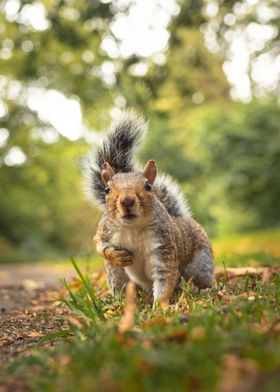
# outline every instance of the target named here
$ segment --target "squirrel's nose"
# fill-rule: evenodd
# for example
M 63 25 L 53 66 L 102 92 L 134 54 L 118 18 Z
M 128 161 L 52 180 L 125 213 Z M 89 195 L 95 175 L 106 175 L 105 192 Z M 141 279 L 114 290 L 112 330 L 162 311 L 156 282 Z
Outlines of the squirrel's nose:
M 135 199 L 131 197 L 127 196 L 123 197 L 125 198 L 122 198 L 120 202 L 122 206 L 128 208 L 133 206 L 135 202 Z

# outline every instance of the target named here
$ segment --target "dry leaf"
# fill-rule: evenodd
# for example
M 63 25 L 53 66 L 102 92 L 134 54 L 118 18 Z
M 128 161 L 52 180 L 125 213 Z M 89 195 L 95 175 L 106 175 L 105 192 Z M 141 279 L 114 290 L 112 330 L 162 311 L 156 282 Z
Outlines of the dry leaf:
M 240 358 L 235 355 L 231 354 L 225 354 L 223 364 L 223 369 L 220 380 L 218 388 L 218 392 L 236 392 L 254 390 L 254 388 L 258 374 L 259 369 L 258 364 L 254 361 L 250 359 L 246 359 Z
M 22 285 L 23 289 L 29 292 L 32 292 L 40 288 L 40 284 L 37 282 L 31 279 L 25 279 L 22 281 Z
M 123 333 L 127 331 L 133 327 L 134 323 L 135 314 L 136 306 L 136 290 L 134 282 L 129 281 L 126 287 L 126 293 L 125 306 L 124 315 L 120 321 L 119 327 L 118 329 L 120 333 Z
M 206 329 L 205 328 L 201 326 L 196 326 L 198 327 L 194 327 L 190 332 L 190 336 L 192 340 L 202 340 L 204 338 L 206 331 Z
M 37 331 L 33 331 L 24 336 L 30 338 L 42 337 L 43 335 L 43 334 Z
M 167 335 L 165 338 L 165 340 L 172 342 L 180 343 L 184 343 L 187 339 L 187 331 L 185 330 L 179 330 L 177 331 L 176 331 Z
M 224 296 L 224 292 L 223 291 L 219 291 L 217 294 L 218 297 L 221 298 Z
M 169 318 L 157 317 L 153 317 L 155 318 L 146 321 L 141 324 L 141 328 L 150 328 L 156 326 L 162 326 L 162 327 L 170 323 L 171 321 L 171 319 Z
M 0 346 L 10 345 L 10 344 L 14 343 L 15 339 L 11 336 L 7 336 L 0 339 Z
M 238 298 L 238 296 L 232 295 L 224 295 L 223 298 L 223 302 L 226 303 L 230 303 L 232 302 Z
M 83 327 L 83 323 L 76 317 L 72 316 L 67 316 L 66 319 L 71 325 L 80 329 Z
M 262 283 L 266 283 L 267 282 L 274 276 L 276 272 L 274 268 L 265 268 L 262 275 Z

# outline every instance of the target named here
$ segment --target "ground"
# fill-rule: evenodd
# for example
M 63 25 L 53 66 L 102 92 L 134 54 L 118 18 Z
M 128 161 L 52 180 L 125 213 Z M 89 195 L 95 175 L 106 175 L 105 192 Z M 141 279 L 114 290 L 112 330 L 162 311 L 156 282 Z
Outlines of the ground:
M 57 307 L 58 303 L 56 300 L 61 296 L 62 285 L 59 279 L 63 276 L 70 280 L 75 278 L 75 274 L 70 262 L 61 264 L 45 263 L 11 265 L 7 264 L 0 266 L 0 369 L 13 358 L 26 355 L 29 349 L 33 347 L 43 337 L 52 333 L 65 329 L 67 323 L 64 316 L 69 313 L 67 309 Z M 5 377 L 0 384 L 0 391 L 21 389 L 23 386 L 16 377 Z M 46 342 L 45 347 L 52 344 Z
M 168 310 L 152 310 L 150 296 L 141 291 L 134 299 L 133 288 L 126 298 L 113 299 L 107 291 L 104 276 L 101 272 L 81 273 L 75 264 L 67 263 L 55 268 L 53 264 L 6 266 L 0 267 L 0 365 L 2 372 L 0 391 L 66 391 L 158 391 L 218 391 L 225 392 L 256 391 L 277 392 L 280 379 L 280 309 L 279 232 L 270 232 L 244 237 L 235 237 L 214 243 L 217 261 L 216 280 L 213 290 L 197 292 L 191 283 L 183 283 L 182 290 Z M 63 286 L 57 279 L 62 276 L 67 277 L 68 284 Z

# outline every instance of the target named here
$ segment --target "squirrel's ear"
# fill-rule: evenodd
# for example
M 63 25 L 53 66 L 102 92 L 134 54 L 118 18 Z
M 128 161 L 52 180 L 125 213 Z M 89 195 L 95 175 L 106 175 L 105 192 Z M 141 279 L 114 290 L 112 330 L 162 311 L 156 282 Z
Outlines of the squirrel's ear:
M 153 184 L 157 174 L 157 168 L 154 160 L 149 160 L 146 165 L 143 171 L 144 176 L 146 177 L 151 185 Z
M 103 169 L 101 173 L 101 176 L 103 181 L 105 185 L 111 180 L 114 175 L 115 174 L 113 169 L 112 168 L 109 163 L 105 162 L 103 165 Z

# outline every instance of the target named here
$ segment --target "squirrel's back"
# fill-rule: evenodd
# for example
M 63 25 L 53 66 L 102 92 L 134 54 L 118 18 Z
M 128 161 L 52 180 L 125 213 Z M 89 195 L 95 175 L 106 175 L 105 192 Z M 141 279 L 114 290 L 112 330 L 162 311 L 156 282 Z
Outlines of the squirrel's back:
M 118 121 L 113 122 L 107 133 L 100 144 L 86 161 L 85 166 L 86 192 L 95 203 L 101 206 L 105 206 L 105 199 L 104 184 L 101 177 L 101 173 L 105 162 L 108 162 L 113 169 L 115 173 L 125 173 L 139 171 L 138 166 L 135 162 L 135 154 L 144 142 L 144 138 L 147 128 L 147 124 L 141 117 L 137 117 L 133 112 L 128 112 L 123 114 Z M 191 216 L 189 207 L 184 197 L 177 184 L 166 174 L 158 176 L 154 185 L 154 191 L 156 195 L 165 207 L 170 215 L 175 216 Z

